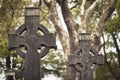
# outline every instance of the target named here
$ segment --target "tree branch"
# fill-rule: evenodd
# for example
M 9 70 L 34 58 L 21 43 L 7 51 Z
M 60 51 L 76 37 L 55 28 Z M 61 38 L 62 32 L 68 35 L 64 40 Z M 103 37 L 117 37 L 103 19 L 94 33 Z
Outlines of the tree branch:
M 46 1 L 45 3 L 49 10 L 50 16 L 50 18 L 55 27 L 57 33 L 60 41 L 62 45 L 63 49 L 63 50 L 67 57 L 67 53 L 68 54 L 70 50 L 69 49 L 69 42 L 68 44 L 69 40 L 68 35 L 66 34 L 68 34 L 62 27 L 62 25 L 58 16 L 57 10 L 56 7 L 56 2 L 57 1 L 53 0 L 51 2 L 46 4 Z M 44 0 L 44 1 L 45 1 L 46 0 Z
M 76 43 L 77 41 L 77 35 L 76 37 L 77 34 L 76 29 L 77 25 L 73 19 L 73 16 L 69 8 L 68 9 L 68 4 L 67 0 L 61 0 L 61 3 L 58 4 L 62 7 L 61 8 L 64 20 L 68 30 L 69 34 L 70 42 L 69 40 L 70 46 L 70 48 L 71 52 L 69 53 L 73 53 L 73 49 L 76 49 L 77 45 Z
M 113 33 L 112 32 L 112 37 L 115 45 L 116 51 L 118 54 L 118 65 L 120 69 L 120 50 L 118 45 L 117 40 L 115 36 L 117 36 Z
M 78 41 L 76 28 L 77 26 L 77 25 L 73 19 L 73 16 L 69 8 L 68 9 L 68 4 L 67 0 L 57 0 L 58 3 L 61 7 L 61 9 L 65 23 L 66 24 L 69 35 L 69 40 L 70 50 L 70 54 L 73 54 L 74 52 L 75 49 L 76 51 Z M 75 76 L 76 72 L 73 67 L 69 66 L 68 62 L 67 65 L 67 80 L 75 80 L 76 78 L 76 74 Z
M 42 1 L 40 0 L 39 1 L 38 7 L 40 7 L 42 3 Z
M 94 33 L 99 35 L 101 33 L 101 29 L 102 30 L 104 25 L 107 20 L 112 14 L 115 9 L 116 4 L 118 0 L 110 0 L 110 5 L 109 6 L 101 16 L 94 29 L 93 32 L 96 32 Z
M 93 3 L 86 11 L 84 17 L 83 25 L 83 29 L 88 32 L 88 24 L 90 20 L 90 18 L 92 14 L 96 8 L 96 7 L 100 2 L 101 4 L 101 0 L 97 0 L 94 2 Z
M 72 9 L 77 7 L 79 3 L 76 3 L 75 5 L 70 8 L 71 11 Z
M 107 54 L 105 50 L 105 42 L 106 44 L 103 32 L 102 35 L 104 44 L 103 47 L 104 56 L 104 60 L 110 72 L 116 79 L 117 80 L 119 80 L 119 78 L 115 72 L 113 70 L 110 64 L 111 63 L 107 61 Z
M 48 7 L 49 9 L 51 4 L 45 0 L 43 0 L 47 7 Z
M 84 15 L 85 11 L 84 7 L 86 2 L 86 0 L 82 0 L 82 3 L 80 7 L 81 11 L 81 15 Z
M 100 37 L 100 35 L 101 31 L 104 26 L 104 25 L 107 20 L 112 14 L 115 9 L 115 8 L 117 1 L 118 0 L 110 0 L 110 5 L 101 16 L 98 22 L 97 22 L 93 31 L 92 34 L 98 36 L 96 37 Z M 94 47 L 97 47 L 95 45 L 94 43 Z M 99 44 L 98 48 L 100 46 Z M 93 37 L 94 37 L 94 36 L 93 35 Z

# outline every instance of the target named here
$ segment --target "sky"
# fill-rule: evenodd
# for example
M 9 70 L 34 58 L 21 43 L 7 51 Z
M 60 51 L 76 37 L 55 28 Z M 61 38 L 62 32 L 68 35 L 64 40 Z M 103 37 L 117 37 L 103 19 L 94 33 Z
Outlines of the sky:
M 31 0 L 34 2 L 38 1 L 40 0 Z

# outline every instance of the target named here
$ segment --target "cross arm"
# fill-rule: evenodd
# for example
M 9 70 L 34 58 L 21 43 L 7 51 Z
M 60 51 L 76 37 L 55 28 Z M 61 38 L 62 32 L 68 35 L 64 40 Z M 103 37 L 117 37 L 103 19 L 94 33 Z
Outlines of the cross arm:
M 83 63 L 81 56 L 76 55 L 72 54 L 73 55 L 69 55 L 68 59 L 69 63 L 70 66 L 74 66 L 74 65 Z
M 75 59 L 75 55 L 69 55 L 68 59 L 69 63 L 70 66 L 74 66 L 75 62 L 74 57 Z
M 42 39 L 39 39 L 39 42 L 41 46 L 45 46 L 53 48 L 57 49 L 55 48 L 57 48 L 56 43 L 55 35 L 51 33 L 47 34 L 43 35 L 45 36 L 39 37 Z
M 17 34 L 8 34 L 8 41 L 9 39 L 8 49 L 11 50 L 16 48 L 20 46 L 20 44 L 24 42 L 24 39 L 23 41 L 22 36 L 18 36 Z
M 104 60 L 103 55 L 99 54 L 98 54 L 94 56 L 89 56 L 91 64 L 92 63 L 94 63 L 100 65 L 104 64 Z
M 97 64 L 101 65 L 104 64 L 104 60 L 103 55 L 99 55 L 101 54 L 97 55 Z

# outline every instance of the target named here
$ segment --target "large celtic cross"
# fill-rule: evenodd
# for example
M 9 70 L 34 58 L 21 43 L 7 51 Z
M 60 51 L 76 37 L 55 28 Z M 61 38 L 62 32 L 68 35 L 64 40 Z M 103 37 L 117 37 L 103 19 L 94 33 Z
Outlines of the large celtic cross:
M 56 48 L 56 43 L 54 34 L 50 33 L 49 32 L 43 25 L 39 24 L 39 9 L 34 7 L 30 7 L 32 8 L 26 8 L 25 11 L 25 24 L 24 24 L 17 29 L 15 33 L 16 34 L 9 34 L 9 49 L 15 49 L 20 56 L 25 59 L 25 71 L 23 72 L 25 80 L 41 80 L 41 72 L 40 63 L 40 59 L 45 56 L 48 52 L 50 48 Z M 23 52 L 20 47 L 23 46 L 24 46 L 26 51 L 27 52 Z M 44 47 L 45 48 L 40 50 L 40 49 L 43 45 Z M 43 34 L 38 34 L 39 32 L 39 31 Z
M 102 65 L 104 63 L 103 56 L 99 54 L 98 53 L 95 49 L 91 48 L 90 44 L 90 40 L 80 40 L 79 43 L 80 41 L 78 49 L 74 52 L 76 53 L 70 55 L 69 58 L 69 65 L 74 67 L 80 74 L 80 80 L 94 80 L 93 76 L 93 72 L 95 71 L 97 65 Z M 85 33 L 80 34 L 84 36 L 85 36 Z M 86 37 L 85 37 L 83 38 L 88 38 Z M 89 35 L 88 33 L 87 35 Z

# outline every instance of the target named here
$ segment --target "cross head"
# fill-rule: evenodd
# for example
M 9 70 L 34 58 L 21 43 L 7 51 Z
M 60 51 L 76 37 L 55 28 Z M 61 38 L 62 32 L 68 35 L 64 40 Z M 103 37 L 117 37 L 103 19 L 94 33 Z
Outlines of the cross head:
M 90 43 L 90 41 L 89 40 L 83 41 L 81 39 L 79 47 L 77 47 L 79 48 L 75 50 L 74 54 L 71 54 L 68 59 L 69 59 L 69 65 L 74 67 L 80 74 L 80 79 L 83 80 L 94 80 L 93 76 L 93 72 L 94 72 L 97 66 L 98 65 L 102 65 L 104 62 L 103 56 L 99 54 L 98 53 L 95 49 L 91 48 Z
M 55 35 L 51 33 L 49 33 L 49 32 L 46 28 L 46 27 L 40 24 L 39 23 L 39 9 L 35 7 L 30 7 L 32 8 L 26 8 L 25 11 L 25 24 L 24 24 L 17 29 L 15 33 L 16 34 L 9 34 L 9 49 L 15 49 L 19 55 L 25 59 L 25 63 L 24 76 L 25 80 L 41 80 L 41 72 L 40 63 L 40 59 L 45 56 L 48 52 L 50 48 L 56 48 L 56 46 Z M 22 46 L 25 46 L 26 51 L 25 53 L 21 51 L 20 47 Z M 39 52 L 38 49 L 39 49 L 43 46 L 46 48 L 44 49 Z M 38 30 L 39 30 L 45 35 L 40 35 L 38 34 Z M 25 32 L 25 33 L 23 36 L 22 33 L 23 33 Z

